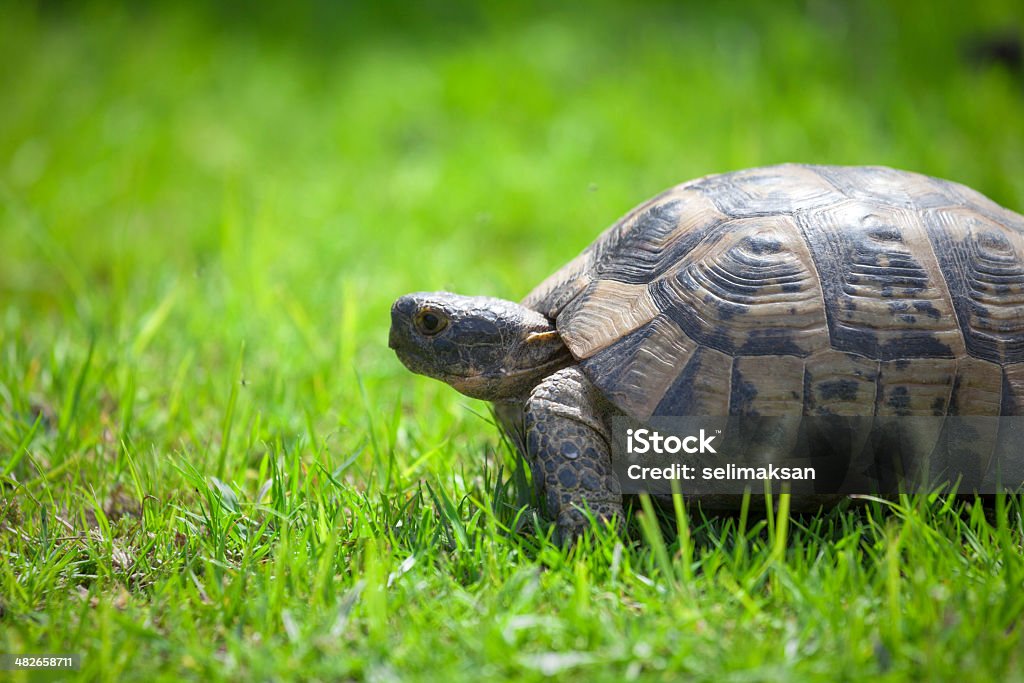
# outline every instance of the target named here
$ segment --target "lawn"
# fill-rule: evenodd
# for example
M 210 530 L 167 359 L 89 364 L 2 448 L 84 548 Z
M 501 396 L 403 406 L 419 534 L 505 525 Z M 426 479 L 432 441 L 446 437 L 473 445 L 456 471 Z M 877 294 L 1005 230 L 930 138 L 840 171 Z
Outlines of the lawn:
M 82 679 L 538 680 L 553 675 L 575 680 L 1024 680 L 1024 496 L 990 507 L 933 496 L 874 502 L 799 518 L 758 510 L 729 519 L 636 510 L 624 539 L 602 529 L 571 550 L 552 541 L 552 526 L 530 509 L 527 476 L 490 422 L 487 406 L 404 370 L 386 345 L 390 302 L 408 291 L 440 289 L 518 299 L 630 207 L 674 183 L 711 173 L 787 161 L 889 165 L 962 181 L 1014 210 L 1024 211 L 1024 73 L 984 47 L 1024 25 L 1020 3 L 813 1 L 681 7 L 673 3 L 510 4 L 456 3 L 279 6 L 270 2 L 210 4 L 10 3 L 0 25 L 0 653 L 80 653 Z

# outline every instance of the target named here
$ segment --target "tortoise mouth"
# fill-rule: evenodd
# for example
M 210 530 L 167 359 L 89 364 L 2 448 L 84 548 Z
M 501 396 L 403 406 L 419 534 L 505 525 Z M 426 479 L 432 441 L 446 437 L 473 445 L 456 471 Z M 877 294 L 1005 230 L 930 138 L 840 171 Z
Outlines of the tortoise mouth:
M 542 378 L 570 364 L 565 358 L 557 358 L 530 368 L 500 369 L 493 371 L 482 371 L 463 374 L 449 373 L 442 379 L 465 395 L 492 401 L 497 397 L 513 397 L 529 392 L 533 385 Z
M 393 330 L 389 336 L 389 347 L 393 349 L 400 362 L 411 372 L 441 380 L 453 385 L 457 382 L 500 378 L 500 374 L 487 373 L 483 371 L 458 372 L 440 362 L 429 354 L 415 347 L 411 348 L 403 342 L 402 336 Z
M 504 397 L 516 396 L 529 390 L 536 378 L 545 376 L 567 364 L 559 360 L 545 363 L 535 368 L 525 368 L 469 371 L 457 372 L 448 367 L 431 362 L 413 353 L 408 353 L 402 347 L 398 347 L 395 354 L 407 369 L 414 373 L 442 381 L 466 396 L 483 400 L 494 400 Z

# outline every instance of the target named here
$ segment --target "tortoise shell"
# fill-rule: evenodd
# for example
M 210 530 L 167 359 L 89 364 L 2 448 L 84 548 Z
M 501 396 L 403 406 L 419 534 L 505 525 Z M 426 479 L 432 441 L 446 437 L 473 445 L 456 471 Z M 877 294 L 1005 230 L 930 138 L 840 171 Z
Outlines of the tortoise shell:
M 682 415 L 1024 415 L 1024 218 L 963 185 L 918 174 L 881 167 L 839 167 L 790 164 L 709 176 L 674 187 L 630 211 L 573 260 L 530 292 L 523 304 L 550 317 L 585 373 L 617 408 L 636 419 Z

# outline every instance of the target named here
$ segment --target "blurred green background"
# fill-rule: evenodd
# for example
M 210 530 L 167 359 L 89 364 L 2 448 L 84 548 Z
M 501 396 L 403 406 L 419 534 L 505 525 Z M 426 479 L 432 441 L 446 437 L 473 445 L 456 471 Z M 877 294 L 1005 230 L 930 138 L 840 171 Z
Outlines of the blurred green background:
M 360 398 L 355 370 L 371 389 L 373 403 L 421 392 L 452 406 L 451 393 L 405 375 L 385 346 L 388 304 L 402 292 L 442 288 L 518 299 L 633 205 L 672 184 L 710 173 L 787 161 L 890 165 L 965 182 L 1011 208 L 1024 208 L 1024 91 L 1019 54 L 999 55 L 998 42 L 1020 37 L 1022 10 L 1017 2 L 806 2 L 773 3 L 429 3 L 146 3 L 140 7 L 100 3 L 8 4 L 0 30 L 0 303 L 5 338 L 57 356 L 84 354 L 92 337 L 106 371 L 131 375 L 138 407 L 155 413 L 135 426 L 161 448 L 208 441 L 203 413 L 218 426 L 218 407 L 192 397 L 226 395 L 226 377 L 243 357 L 248 400 L 284 431 L 306 424 L 306 412 L 326 425 L 345 425 Z M 30 393 L 58 395 L 61 377 L 37 377 Z M 32 369 L 7 362 L 16 377 Z
M 190 508 L 196 500 L 195 480 L 218 476 L 241 496 L 257 497 L 265 454 L 289 453 L 302 468 L 351 462 L 343 477 L 359 494 L 401 494 L 428 480 L 458 499 L 480 472 L 497 433 L 476 414 L 485 408 L 437 383 L 408 375 L 386 347 L 389 304 L 407 291 L 441 289 L 519 299 L 633 205 L 676 183 L 707 174 L 786 161 L 889 165 L 964 182 L 1014 210 L 1024 210 L 1024 76 L 1020 51 L 1024 11 L 1018 1 L 794 2 L 380 3 L 5 3 L 0 22 L 0 446 L 4 475 L 30 484 L 19 504 L 30 521 L 49 503 L 89 527 L 88 497 L 108 514 L 124 496 Z M 69 584 L 29 581 L 31 562 L 2 575 L 23 586 L 22 603 L 56 611 Z

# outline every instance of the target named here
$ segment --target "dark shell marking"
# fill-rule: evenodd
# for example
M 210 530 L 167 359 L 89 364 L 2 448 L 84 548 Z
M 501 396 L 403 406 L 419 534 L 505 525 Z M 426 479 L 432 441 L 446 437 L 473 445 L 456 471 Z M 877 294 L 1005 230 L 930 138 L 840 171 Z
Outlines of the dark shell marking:
M 706 177 L 675 187 L 633 210 L 601 235 L 589 248 L 535 289 L 523 302 L 553 319 L 586 375 L 621 411 L 640 419 L 656 415 L 785 415 L 800 411 L 809 415 L 1024 415 L 1024 218 L 957 183 L 881 167 L 834 167 L 786 165 Z

